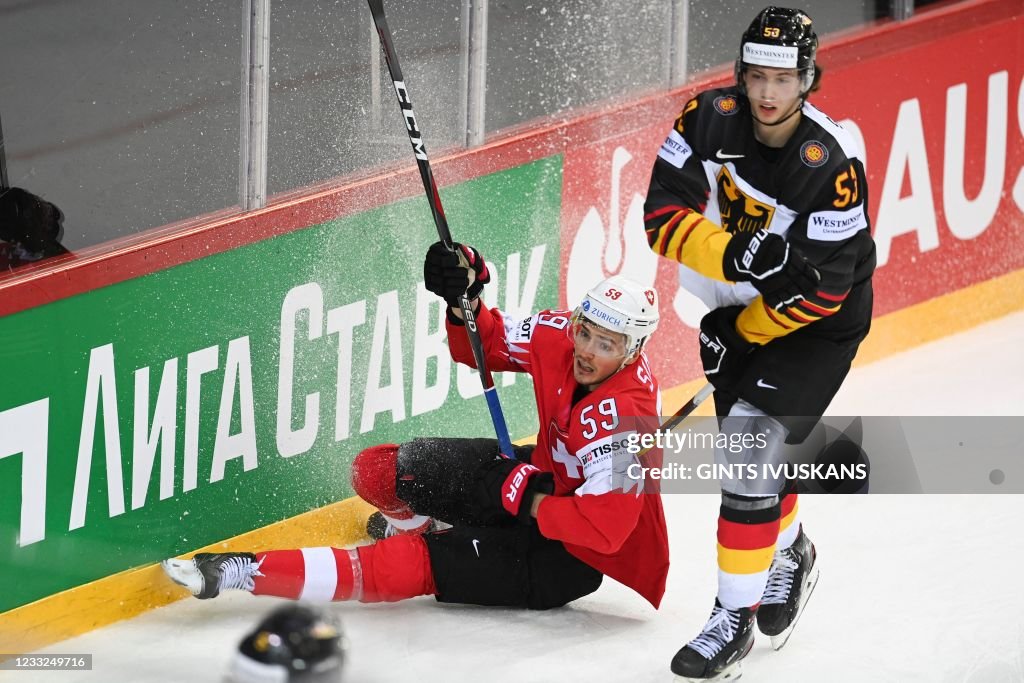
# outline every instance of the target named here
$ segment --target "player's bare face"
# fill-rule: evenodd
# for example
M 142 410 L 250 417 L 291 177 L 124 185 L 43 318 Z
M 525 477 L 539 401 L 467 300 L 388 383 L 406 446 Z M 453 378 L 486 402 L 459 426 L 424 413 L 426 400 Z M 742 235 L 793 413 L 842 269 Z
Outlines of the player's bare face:
M 626 340 L 624 335 L 582 321 L 573 325 L 574 355 L 573 375 L 578 384 L 587 386 L 592 389 L 606 380 L 619 370 L 626 355 Z
M 755 120 L 763 124 L 774 124 L 791 115 L 801 104 L 800 75 L 797 69 L 785 69 L 748 65 L 744 71 L 744 83 Z M 793 121 L 794 129 L 799 117 L 794 117 L 785 122 Z

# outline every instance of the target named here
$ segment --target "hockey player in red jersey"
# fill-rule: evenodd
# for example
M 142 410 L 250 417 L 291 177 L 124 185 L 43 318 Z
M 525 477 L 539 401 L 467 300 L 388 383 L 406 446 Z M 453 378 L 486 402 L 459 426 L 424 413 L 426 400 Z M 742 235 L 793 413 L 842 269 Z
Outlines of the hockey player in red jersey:
M 858 346 L 870 327 L 875 252 L 868 219 L 866 178 L 858 147 L 842 127 L 805 100 L 818 86 L 822 72 L 815 62 L 817 40 L 810 17 L 801 10 L 769 7 L 760 12 L 742 36 L 734 87 L 703 91 L 686 104 L 657 156 L 645 207 L 645 227 L 652 250 L 680 263 L 680 284 L 712 309 L 700 323 L 700 354 L 706 376 L 713 385 L 721 430 L 731 435 L 769 434 L 766 443 L 737 454 L 717 452 L 715 458 L 730 463 L 778 464 L 784 457 L 783 443 L 801 443 L 845 379 Z M 721 680 L 738 676 L 740 661 L 752 648 L 755 623 L 777 649 L 785 643 L 817 578 L 816 551 L 800 524 L 792 481 L 723 482 L 718 529 L 718 595 L 710 618 L 701 633 L 679 650 L 670 664 L 673 672 L 690 680 Z
M 214 597 L 226 588 L 307 600 L 393 601 L 433 594 L 438 601 L 545 609 L 557 607 L 597 590 L 605 575 L 626 584 L 657 608 L 664 592 L 669 561 L 666 529 L 659 493 L 645 492 L 631 436 L 654 426 L 661 409 L 659 387 L 643 349 L 658 323 L 657 292 L 621 277 L 608 278 L 593 288 L 575 310 L 546 310 L 516 322 L 478 298 L 490 276 L 485 261 L 473 247 L 457 245 L 454 253 L 438 242 L 429 249 L 425 263 L 425 286 L 449 302 L 447 325 L 451 355 L 458 362 L 475 365 L 456 300 L 463 293 L 472 301 L 487 363 L 491 370 L 529 373 L 533 379 L 540 426 L 536 446 L 516 447 L 515 459 L 501 456 L 495 439 L 428 438 L 367 448 L 352 461 L 352 486 L 361 497 L 378 507 L 393 531 L 374 544 L 353 549 L 317 548 L 250 553 L 199 554 L 188 560 L 165 560 L 166 574 L 200 598 Z M 432 532 L 434 519 L 452 527 Z

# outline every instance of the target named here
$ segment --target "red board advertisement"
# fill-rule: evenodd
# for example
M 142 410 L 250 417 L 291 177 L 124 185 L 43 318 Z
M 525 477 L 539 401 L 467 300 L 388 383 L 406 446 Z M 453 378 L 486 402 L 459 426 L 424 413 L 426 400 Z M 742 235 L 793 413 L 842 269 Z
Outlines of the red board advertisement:
M 811 101 L 850 130 L 862 142 L 869 179 L 869 209 L 878 250 L 874 312 L 877 317 L 1024 267 L 1024 16 L 1009 2 L 981 2 L 952 6 L 904 25 L 890 23 L 870 39 L 833 43 L 818 55 L 825 70 L 822 89 Z M 662 298 L 662 325 L 650 351 L 661 370 L 663 384 L 669 387 L 701 376 L 693 333 L 705 307 L 678 287 L 674 265 L 648 251 L 642 224 L 643 199 L 655 155 L 677 112 L 697 89 L 686 89 L 665 97 L 665 116 L 623 118 L 601 134 L 568 146 L 564 157 L 562 261 L 567 304 L 578 302 L 587 284 L 602 276 L 621 272 L 648 284 L 656 282 Z M 698 84 L 700 89 L 730 84 L 731 75 Z

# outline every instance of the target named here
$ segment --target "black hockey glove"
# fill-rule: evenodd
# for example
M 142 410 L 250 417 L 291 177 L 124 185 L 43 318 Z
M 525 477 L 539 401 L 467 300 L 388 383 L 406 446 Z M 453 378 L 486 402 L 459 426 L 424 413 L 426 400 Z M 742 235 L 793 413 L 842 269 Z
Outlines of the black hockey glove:
M 534 495 L 538 493 L 551 494 L 554 490 L 553 473 L 544 472 L 532 465 L 513 459 L 499 458 L 480 465 L 475 474 L 475 486 L 480 507 L 489 512 L 498 512 L 502 510 L 526 523 L 532 523 L 530 511 Z
M 425 285 L 428 290 L 444 299 L 451 307 L 458 307 L 458 297 L 464 294 L 471 301 L 479 297 L 484 285 L 490 282 L 490 274 L 485 261 L 478 251 L 470 246 L 454 243 L 455 251 L 451 251 L 441 242 L 434 242 L 427 251 L 424 264 L 424 277 Z
M 745 340 L 736 329 L 736 320 L 744 306 L 731 306 L 712 310 L 702 318 L 700 325 L 700 355 L 705 375 L 709 381 L 718 389 L 726 389 L 732 387 L 739 378 L 747 361 L 748 354 L 752 351 L 755 345 Z
M 723 272 L 727 279 L 736 282 L 750 282 L 762 295 L 766 304 L 775 309 L 791 304 L 816 291 L 820 283 L 820 274 L 815 267 L 780 236 L 763 229 L 753 233 L 734 233 L 724 249 Z
M 37 260 L 41 258 L 69 253 L 59 242 L 63 235 L 64 214 L 56 205 L 28 191 L 18 187 L 0 190 L 0 240 L 17 245 L 28 260 Z

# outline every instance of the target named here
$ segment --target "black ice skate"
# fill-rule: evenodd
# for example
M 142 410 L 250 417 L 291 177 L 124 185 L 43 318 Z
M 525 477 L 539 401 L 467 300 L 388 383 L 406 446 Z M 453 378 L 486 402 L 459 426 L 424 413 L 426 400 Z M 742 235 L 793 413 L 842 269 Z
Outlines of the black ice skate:
M 735 680 L 742 674 L 741 661 L 753 648 L 755 608 L 743 608 L 736 610 L 724 609 L 716 598 L 715 606 L 707 623 L 700 634 L 677 652 L 671 663 L 671 671 L 685 680 L 698 682 Z
M 817 582 L 819 573 L 816 563 L 816 552 L 813 544 L 804 533 L 802 526 L 793 544 L 788 548 L 775 553 L 763 597 L 757 615 L 757 626 L 762 633 L 771 637 L 772 649 L 779 650 L 785 645 Z
M 170 559 L 161 562 L 164 571 L 171 580 L 187 589 L 198 599 L 207 599 L 216 597 L 225 589 L 254 590 L 254 576 L 261 575 L 254 553 L 230 552 L 227 553 L 198 553 L 188 560 Z
M 427 520 L 409 529 L 402 529 L 397 527 L 390 521 L 379 511 L 376 511 L 369 516 L 367 521 L 366 528 L 367 535 L 372 539 L 377 541 L 397 535 L 416 534 L 430 533 L 438 529 L 438 523 L 432 518 L 427 518 Z

